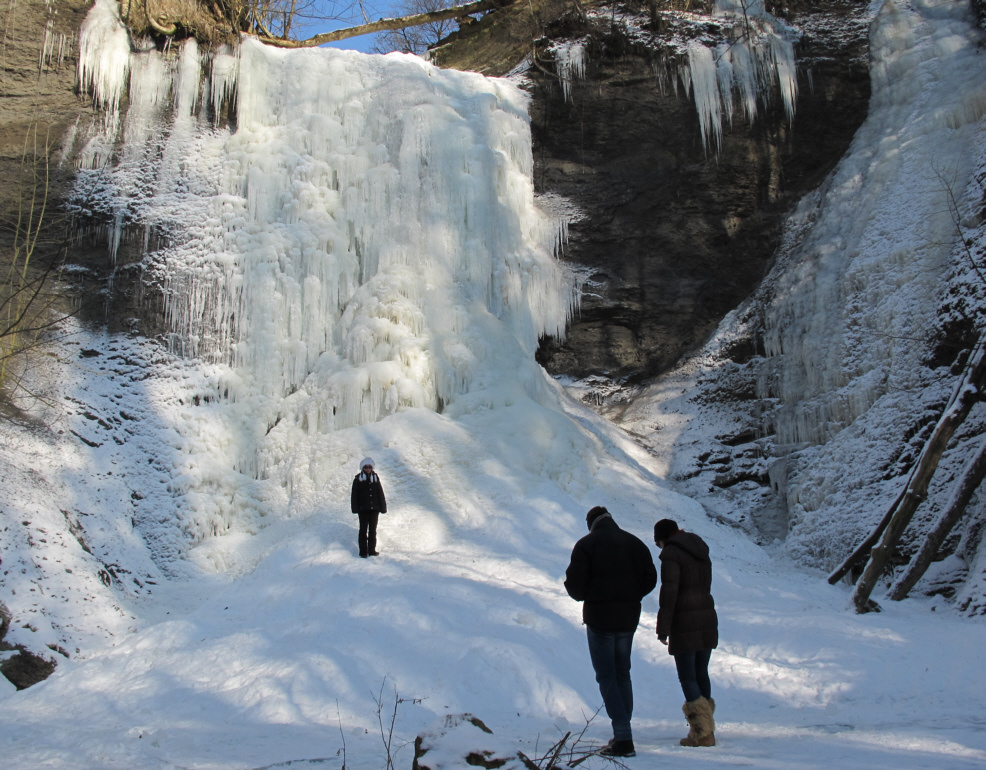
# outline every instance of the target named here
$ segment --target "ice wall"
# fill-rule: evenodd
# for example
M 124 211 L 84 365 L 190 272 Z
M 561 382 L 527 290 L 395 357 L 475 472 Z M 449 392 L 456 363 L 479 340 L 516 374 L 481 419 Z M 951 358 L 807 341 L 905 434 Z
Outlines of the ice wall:
M 164 53 L 144 44 L 132 52 L 111 0 L 98 0 L 82 32 L 79 78 L 108 116 L 87 135 L 74 205 L 103 227 L 113 255 L 122 247 L 144 253 L 145 276 L 162 291 L 174 351 L 229 366 L 221 391 L 231 407 L 230 431 L 240 436 L 240 471 L 261 476 L 270 463 L 268 433 L 295 430 L 310 435 L 375 421 L 404 408 L 453 409 L 503 397 L 513 387 L 537 398 L 544 377 L 532 359 L 540 335 L 561 335 L 574 301 L 573 282 L 552 255 L 564 230 L 534 206 L 531 147 L 526 96 L 508 82 L 436 68 L 411 55 L 372 56 L 327 49 L 281 51 L 247 40 L 237 49 L 205 53 L 190 40 Z
M 774 272 L 772 298 L 765 311 L 765 342 L 769 365 L 760 384 L 762 396 L 779 398 L 784 406 L 775 424 L 779 444 L 797 445 L 824 443 L 863 414 L 885 393 L 909 393 L 928 375 L 922 365 L 943 299 L 944 276 L 968 260 L 956 246 L 959 230 L 949 211 L 949 195 L 962 202 L 974 167 L 975 139 L 986 113 L 986 67 L 966 3 L 929 0 L 906 4 L 888 0 L 882 7 L 871 34 L 873 57 L 871 109 L 849 152 L 819 196 L 803 202 L 791 229 L 791 239 Z

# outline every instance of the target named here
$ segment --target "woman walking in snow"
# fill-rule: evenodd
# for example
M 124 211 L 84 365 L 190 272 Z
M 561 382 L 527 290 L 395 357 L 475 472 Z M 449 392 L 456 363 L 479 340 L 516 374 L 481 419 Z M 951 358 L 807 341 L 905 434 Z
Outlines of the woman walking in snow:
M 375 469 L 375 463 L 369 456 L 361 461 L 361 472 L 354 478 L 351 495 L 351 511 L 359 516 L 359 533 L 358 538 L 359 556 L 363 558 L 379 555 L 376 549 L 376 532 L 379 514 L 387 512 L 387 505 L 382 485 Z
M 711 594 L 712 568 L 708 546 L 699 536 L 681 530 L 673 520 L 663 518 L 654 525 L 654 540 L 660 550 L 661 578 L 657 631 L 658 639 L 669 647 L 669 653 L 674 656 L 678 677 L 686 700 L 682 708 L 690 727 L 688 736 L 680 741 L 681 746 L 715 746 L 714 721 L 715 702 L 712 698 L 708 667 L 712 649 L 718 646 L 718 623 L 714 600 Z

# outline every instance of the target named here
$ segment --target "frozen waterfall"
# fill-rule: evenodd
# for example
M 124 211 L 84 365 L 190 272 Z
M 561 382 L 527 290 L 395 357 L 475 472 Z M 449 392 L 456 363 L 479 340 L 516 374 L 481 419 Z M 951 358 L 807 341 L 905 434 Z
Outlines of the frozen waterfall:
M 765 344 L 770 366 L 761 383 L 761 395 L 779 398 L 785 406 L 776 421 L 779 444 L 824 443 L 868 410 L 884 393 L 912 391 L 925 375 L 922 363 L 942 302 L 948 274 L 967 265 L 967 256 L 955 248 L 960 230 L 949 214 L 949 195 L 964 201 L 970 181 L 976 137 L 986 113 L 986 71 L 965 4 L 935 0 L 907 3 L 887 1 L 880 11 L 870 42 L 875 53 L 869 114 L 850 150 L 818 196 L 804 200 L 792 223 L 789 242 L 775 268 L 776 289 L 765 313 Z
M 149 45 L 133 52 L 112 0 L 98 0 L 82 31 L 79 77 L 107 115 L 86 137 L 80 130 L 76 206 L 104 228 L 113 255 L 125 247 L 144 255 L 144 279 L 161 289 L 174 352 L 219 364 L 227 434 L 236 437 L 239 471 L 261 478 L 298 439 L 375 421 L 408 407 L 450 412 L 487 407 L 517 391 L 538 400 L 545 376 L 533 359 L 540 335 L 562 335 L 576 297 L 574 282 L 553 257 L 565 230 L 535 206 L 527 98 L 515 85 L 469 73 L 441 70 L 409 55 L 372 56 L 331 49 L 277 50 L 246 39 L 237 49 L 205 54 L 190 40 L 164 54 Z

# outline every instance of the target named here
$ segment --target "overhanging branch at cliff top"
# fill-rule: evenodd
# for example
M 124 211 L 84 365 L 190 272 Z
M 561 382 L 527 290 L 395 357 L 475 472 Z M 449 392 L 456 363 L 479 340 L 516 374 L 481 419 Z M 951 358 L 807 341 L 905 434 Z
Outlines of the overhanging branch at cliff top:
M 382 19 L 371 23 L 320 34 L 302 41 L 262 36 L 257 36 L 260 41 L 269 45 L 287 48 L 315 47 L 323 44 L 388 30 L 395 30 L 453 18 L 459 18 L 504 7 L 511 5 L 519 0 L 478 0 L 480 1 L 426 13 L 403 17 Z

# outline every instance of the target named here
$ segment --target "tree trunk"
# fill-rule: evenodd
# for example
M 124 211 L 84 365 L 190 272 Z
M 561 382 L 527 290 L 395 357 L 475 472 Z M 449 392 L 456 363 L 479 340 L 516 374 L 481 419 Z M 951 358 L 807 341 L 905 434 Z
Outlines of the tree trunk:
M 257 36 L 260 41 L 269 45 L 286 48 L 295 48 L 314 47 L 327 43 L 388 30 L 395 30 L 453 18 L 458 18 L 511 5 L 518 0 L 480 0 L 465 5 L 457 6 L 437 11 L 397 18 L 382 19 L 367 24 L 320 34 L 306 40 L 300 41 L 263 36 Z
M 894 585 L 888 595 L 891 600 L 898 601 L 903 600 L 929 567 L 945 539 L 964 514 L 971 498 L 986 476 L 986 438 L 984 438 L 977 453 L 967 465 L 945 510 L 927 536 L 919 551 L 914 557 L 903 574 Z
M 967 363 L 965 373 L 930 438 L 917 461 L 902 495 L 891 509 L 889 522 L 884 530 L 879 544 L 872 549 L 867 566 L 854 591 L 853 602 L 858 613 L 863 613 L 871 610 L 869 598 L 903 532 L 920 503 L 925 499 L 929 485 L 943 453 L 949 441 L 968 414 L 974 403 L 981 399 L 981 391 L 986 380 L 986 338 L 981 337 Z
M 840 566 L 829 575 L 828 582 L 834 584 L 843 578 L 851 569 L 868 555 L 873 547 L 877 543 L 912 487 L 916 475 L 922 467 L 922 459 L 930 444 L 930 440 L 912 470 L 904 489 L 892 504 L 884 516 L 871 533 L 843 562 Z M 967 384 L 977 357 L 982 357 L 984 342 L 981 338 L 977 344 L 967 363 L 966 373 L 945 409 L 945 415 L 956 401 L 962 390 Z M 941 426 L 941 419 L 935 430 L 936 434 Z

